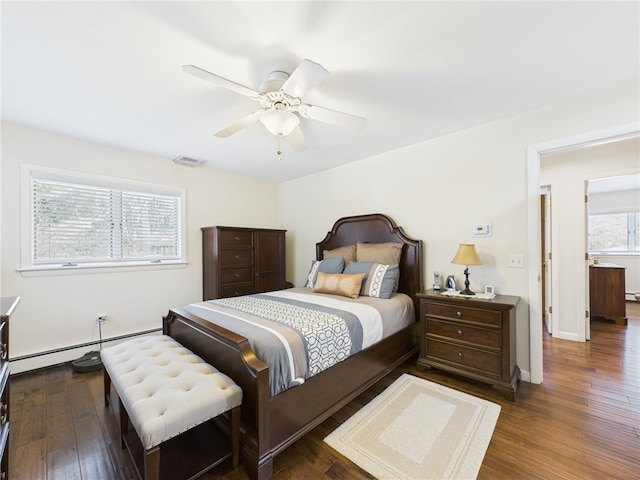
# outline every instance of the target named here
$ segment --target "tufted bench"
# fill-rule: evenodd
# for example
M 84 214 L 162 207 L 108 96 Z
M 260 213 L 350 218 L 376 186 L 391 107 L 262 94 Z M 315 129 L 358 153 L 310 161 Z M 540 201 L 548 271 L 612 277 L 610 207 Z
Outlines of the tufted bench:
M 160 446 L 169 440 L 228 411 L 232 461 L 234 467 L 239 464 L 240 406 L 242 399 L 242 390 L 227 376 L 205 362 L 172 338 L 165 335 L 156 335 L 130 340 L 101 350 L 101 356 L 104 367 L 104 384 L 105 406 L 109 405 L 110 388 L 112 382 L 119 398 L 122 449 L 126 446 L 126 438 L 130 419 L 144 450 L 144 478 L 148 480 L 160 478 Z M 211 467 L 229 456 L 228 454 L 212 463 Z

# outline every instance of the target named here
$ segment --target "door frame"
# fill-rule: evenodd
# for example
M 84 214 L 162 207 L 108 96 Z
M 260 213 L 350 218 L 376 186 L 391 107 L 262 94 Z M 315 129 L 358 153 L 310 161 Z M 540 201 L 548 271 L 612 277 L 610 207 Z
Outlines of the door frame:
M 529 250 L 529 265 L 537 265 L 541 257 L 541 241 L 539 233 L 541 228 L 540 195 L 540 158 L 542 154 L 563 149 L 571 149 L 596 143 L 605 143 L 618 141 L 629 135 L 637 136 L 640 131 L 640 121 L 618 126 L 602 130 L 566 137 L 527 147 L 527 180 L 528 226 L 529 232 L 535 232 L 531 237 L 531 242 Z M 542 300 L 540 272 L 538 268 L 530 268 L 528 272 L 529 298 L 530 375 L 530 382 L 536 384 L 543 383 L 543 357 L 542 314 L 541 310 Z M 557 292 L 553 292 L 553 298 L 558 298 Z M 587 291 L 584 298 L 588 298 Z

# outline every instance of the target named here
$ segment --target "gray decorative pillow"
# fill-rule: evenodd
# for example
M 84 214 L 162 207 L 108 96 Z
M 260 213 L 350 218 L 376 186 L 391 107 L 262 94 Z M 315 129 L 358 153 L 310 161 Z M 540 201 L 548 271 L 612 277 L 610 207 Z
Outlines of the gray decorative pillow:
M 400 262 L 403 244 L 400 242 L 374 243 L 368 243 L 358 242 L 356 249 L 356 262 L 373 262 L 385 265 L 398 265 Z
M 343 272 L 344 266 L 344 258 L 340 256 L 338 257 L 334 257 L 326 258 L 320 261 L 316 260 L 312 261 L 311 267 L 304 287 L 313 288 L 316 282 L 318 272 L 333 274 L 339 274 Z
M 399 265 L 388 265 L 370 262 L 350 262 L 344 270 L 345 274 L 365 273 L 360 292 L 360 296 L 367 296 L 388 299 L 395 290 L 399 275 Z

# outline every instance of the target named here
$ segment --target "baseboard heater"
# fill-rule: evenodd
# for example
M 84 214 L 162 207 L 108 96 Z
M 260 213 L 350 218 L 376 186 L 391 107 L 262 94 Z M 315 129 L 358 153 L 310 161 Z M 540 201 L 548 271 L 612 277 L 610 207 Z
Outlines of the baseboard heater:
M 9 362 L 13 362 L 31 359 L 48 355 L 51 355 L 71 350 L 100 346 L 102 344 L 121 340 L 129 338 L 161 332 L 162 328 L 153 329 L 114 337 L 106 339 L 102 339 L 102 341 L 95 341 L 63 347 L 56 349 L 9 358 Z

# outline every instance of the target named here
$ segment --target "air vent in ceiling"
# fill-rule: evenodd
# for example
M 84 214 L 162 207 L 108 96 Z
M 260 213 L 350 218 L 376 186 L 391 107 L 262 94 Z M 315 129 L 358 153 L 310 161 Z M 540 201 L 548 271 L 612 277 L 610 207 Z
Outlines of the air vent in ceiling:
M 194 159 L 189 157 L 183 156 L 179 156 L 175 158 L 174 157 L 173 161 L 178 164 L 194 167 L 202 165 L 206 161 L 202 160 Z

